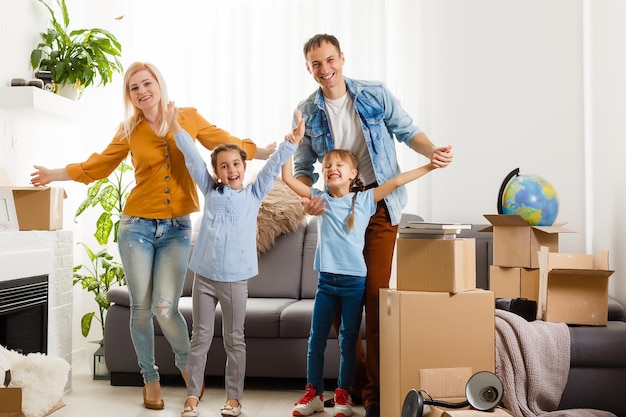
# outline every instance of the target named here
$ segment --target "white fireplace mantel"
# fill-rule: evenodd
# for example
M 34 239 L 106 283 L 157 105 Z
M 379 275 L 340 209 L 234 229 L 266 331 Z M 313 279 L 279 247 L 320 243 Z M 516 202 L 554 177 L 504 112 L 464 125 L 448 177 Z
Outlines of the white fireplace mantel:
M 72 268 L 73 264 L 73 233 L 67 229 L 57 231 L 8 231 L 0 232 L 0 281 L 5 281 L 42 275 L 48 275 L 48 355 L 62 358 L 72 365 L 72 330 L 73 300 Z

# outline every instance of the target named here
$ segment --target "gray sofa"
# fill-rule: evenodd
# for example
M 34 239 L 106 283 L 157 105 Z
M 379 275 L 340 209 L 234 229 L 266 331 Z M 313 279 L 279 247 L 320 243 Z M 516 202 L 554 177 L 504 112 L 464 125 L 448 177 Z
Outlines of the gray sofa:
M 272 249 L 259 257 L 259 275 L 249 281 L 249 296 L 246 321 L 247 363 L 247 375 L 251 377 L 305 378 L 307 343 L 317 276 L 312 267 L 317 234 L 315 217 L 292 234 L 280 236 Z M 604 409 L 626 417 L 626 402 L 623 398 L 623 389 L 626 385 L 626 326 L 624 309 L 617 301 L 610 299 L 609 324 L 605 327 L 570 326 L 571 366 L 567 385 L 559 409 L 584 408 Z M 107 295 L 112 304 L 107 314 L 104 339 L 106 364 L 111 372 L 111 385 L 141 385 L 142 381 L 129 334 L 129 298 L 125 288 L 113 288 Z M 479 231 L 488 225 L 474 225 L 471 230 L 466 230 L 459 236 L 476 239 L 477 288 L 489 289 L 489 267 L 492 263 L 492 234 Z M 173 354 L 159 327 L 155 324 L 156 360 L 163 378 L 180 378 L 174 363 Z M 218 309 L 216 335 L 210 350 L 205 375 L 210 376 L 223 376 L 225 357 L 221 335 L 221 316 Z M 335 333 L 331 331 L 326 352 L 324 378 L 335 379 L 338 371 L 339 351 Z M 188 273 L 180 305 L 191 332 L 191 286 L 194 274 Z M 404 215 L 405 219 L 420 219 L 412 215 Z
M 609 320 L 607 326 L 570 326 L 570 370 L 567 384 L 558 409 L 587 408 L 592 408 L 610 411 L 621 417 L 626 416 L 626 400 L 623 393 L 626 388 L 626 327 L 624 307 L 614 299 L 609 298 Z
M 305 378 L 307 345 L 312 310 L 318 275 L 313 269 L 313 259 L 317 237 L 316 221 L 313 217 L 309 223 L 301 225 L 295 233 L 279 236 L 274 247 L 259 257 L 259 275 L 249 280 L 249 294 L 245 327 L 248 360 L 246 375 L 253 377 Z M 129 334 L 129 299 L 126 287 L 110 289 L 108 299 L 113 303 L 108 311 L 106 318 L 104 340 L 106 363 L 110 373 L 112 385 L 142 385 L 138 365 Z M 226 357 L 224 352 L 221 330 L 221 313 L 219 306 L 215 329 L 216 333 L 209 354 L 205 375 L 210 376 L 223 376 Z M 179 371 L 174 365 L 173 353 L 155 320 L 155 349 L 156 361 L 162 376 L 178 375 Z M 324 378 L 336 378 L 339 365 L 339 350 L 335 334 L 332 330 L 327 345 Z M 190 334 L 192 322 L 191 313 L 192 309 L 191 296 L 193 273 L 188 271 L 182 297 L 180 301 L 180 309 L 187 321 Z

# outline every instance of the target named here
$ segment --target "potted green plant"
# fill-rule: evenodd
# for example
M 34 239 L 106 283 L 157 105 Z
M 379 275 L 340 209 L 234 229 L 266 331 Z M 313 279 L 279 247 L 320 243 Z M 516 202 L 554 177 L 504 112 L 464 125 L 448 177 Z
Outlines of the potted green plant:
M 114 285 L 125 285 L 125 274 L 122 264 L 114 260 L 112 255 L 108 253 L 108 251 L 106 247 L 95 254 L 84 242 L 78 242 L 85 250 L 91 262 L 90 265 L 81 264 L 73 268 L 73 285 L 81 284 L 82 288 L 93 294 L 98 307 L 98 314 L 94 311 L 86 313 L 81 317 L 81 332 L 84 337 L 88 337 L 94 317 L 101 325 L 102 332 L 104 332 L 105 315 L 106 311 L 110 307 L 110 303 L 107 298 L 107 292 Z
M 98 28 L 69 30 L 70 20 L 65 0 L 56 0 L 62 15 L 62 21 L 58 20 L 54 11 L 45 0 L 37 0 L 45 6 L 49 13 L 51 27 L 45 32 L 40 33 L 42 40 L 31 53 L 30 60 L 33 70 L 50 71 L 53 83 L 58 92 L 64 87 L 69 88 L 76 93 L 78 99 L 85 88 L 91 85 L 105 85 L 112 81 L 114 73 L 122 73 L 123 68 L 119 58 L 121 54 L 121 44 L 113 34 L 106 30 Z
M 97 181 L 88 188 L 86 199 L 79 206 L 75 213 L 75 220 L 90 207 L 99 207 L 102 211 L 95 223 L 95 230 L 94 235 L 100 246 L 99 250 L 93 250 L 87 244 L 80 242 L 89 259 L 89 263 L 78 265 L 73 268 L 73 285 L 82 285 L 82 288 L 93 294 L 99 309 L 98 313 L 92 311 L 83 315 L 81 319 L 81 332 L 86 338 L 90 331 L 94 317 L 100 324 L 104 334 L 105 315 L 110 305 L 106 295 L 112 285 L 125 285 L 125 276 L 124 269 L 121 263 L 116 261 L 106 248 L 111 238 L 117 243 L 117 233 L 122 212 L 132 184 L 124 174 L 133 170 L 132 166 L 125 160 L 117 168 L 111 176 Z

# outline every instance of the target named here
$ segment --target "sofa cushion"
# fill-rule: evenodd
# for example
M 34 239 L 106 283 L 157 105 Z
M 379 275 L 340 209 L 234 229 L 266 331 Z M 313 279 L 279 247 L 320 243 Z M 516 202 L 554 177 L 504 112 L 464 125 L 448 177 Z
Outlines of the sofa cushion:
M 314 302 L 314 299 L 303 299 L 287 306 L 282 312 L 280 320 L 280 338 L 308 338 L 310 333 L 310 328 Z M 365 337 L 365 317 L 363 313 L 360 330 L 360 333 L 363 338 Z M 335 330 L 331 327 L 328 337 L 335 340 L 337 337 Z
M 195 277 L 195 272 L 189 269 L 187 269 L 187 274 L 186 272 L 185 280 L 182 292 L 182 296 L 185 297 L 190 297 L 192 294 L 193 284 Z
M 283 310 L 280 319 L 280 327 L 279 331 L 280 337 L 287 338 L 308 338 L 309 336 L 314 300 L 312 299 L 303 299 L 289 305 Z M 335 337 L 335 332 L 331 329 L 329 337 Z
M 300 277 L 302 269 L 302 248 L 307 227 L 302 223 L 294 233 L 278 236 L 273 248 L 259 257 L 259 274 L 248 281 L 249 298 L 290 298 L 295 299 L 299 298 L 301 282 Z
M 621 321 L 609 321 L 606 326 L 570 326 L 570 367 L 599 367 L 626 368 L 626 336 L 626 323 Z
M 278 298 L 248 298 L 246 309 L 245 334 L 246 338 L 279 338 L 279 319 L 283 310 L 296 301 L 292 299 Z M 179 304 L 179 308 L 187 323 L 190 336 L 192 332 L 192 297 L 182 297 Z M 223 334 L 222 328 L 223 322 L 222 306 L 218 303 L 216 307 L 216 313 L 214 333 L 214 337 L 221 337 Z M 158 323 L 158 321 L 154 320 L 155 335 L 164 335 Z
M 314 263 L 315 251 L 317 243 L 317 219 L 311 216 L 307 225 L 305 239 L 303 243 L 303 259 L 301 275 L 302 277 L 302 285 L 300 295 L 301 299 L 314 299 L 317 287 L 318 272 L 314 270 Z
M 297 300 L 286 298 L 249 298 L 247 304 L 245 326 L 245 334 L 246 338 L 276 338 L 280 337 L 280 318 L 284 309 L 295 302 Z M 221 313 L 218 317 L 221 327 Z

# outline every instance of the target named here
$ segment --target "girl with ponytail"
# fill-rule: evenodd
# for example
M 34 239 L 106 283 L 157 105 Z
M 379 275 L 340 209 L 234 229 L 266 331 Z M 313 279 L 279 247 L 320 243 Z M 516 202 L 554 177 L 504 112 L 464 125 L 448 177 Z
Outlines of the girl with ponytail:
M 371 217 L 376 211 L 377 203 L 397 188 L 426 174 L 437 167 L 430 163 L 415 169 L 399 174 L 381 185 L 366 188 L 359 177 L 358 159 L 350 150 L 334 149 L 324 155 L 322 162 L 322 174 L 326 190 L 321 190 L 308 186 L 294 177 L 291 159 L 282 168 L 282 179 L 289 187 L 306 200 L 320 197 L 325 205 L 325 212 L 318 217 L 318 236 L 314 268 L 319 271 L 307 356 L 307 383 L 304 395 L 296 402 L 293 416 L 305 416 L 324 411 L 323 386 L 324 353 L 327 338 L 336 314 L 340 311 L 341 323 L 339 334 L 340 352 L 340 367 L 334 401 L 334 415 L 351 416 L 353 404 L 349 393 L 354 379 L 356 359 L 356 345 L 362 318 L 367 270 L 363 253 L 365 242 L 365 232 Z

